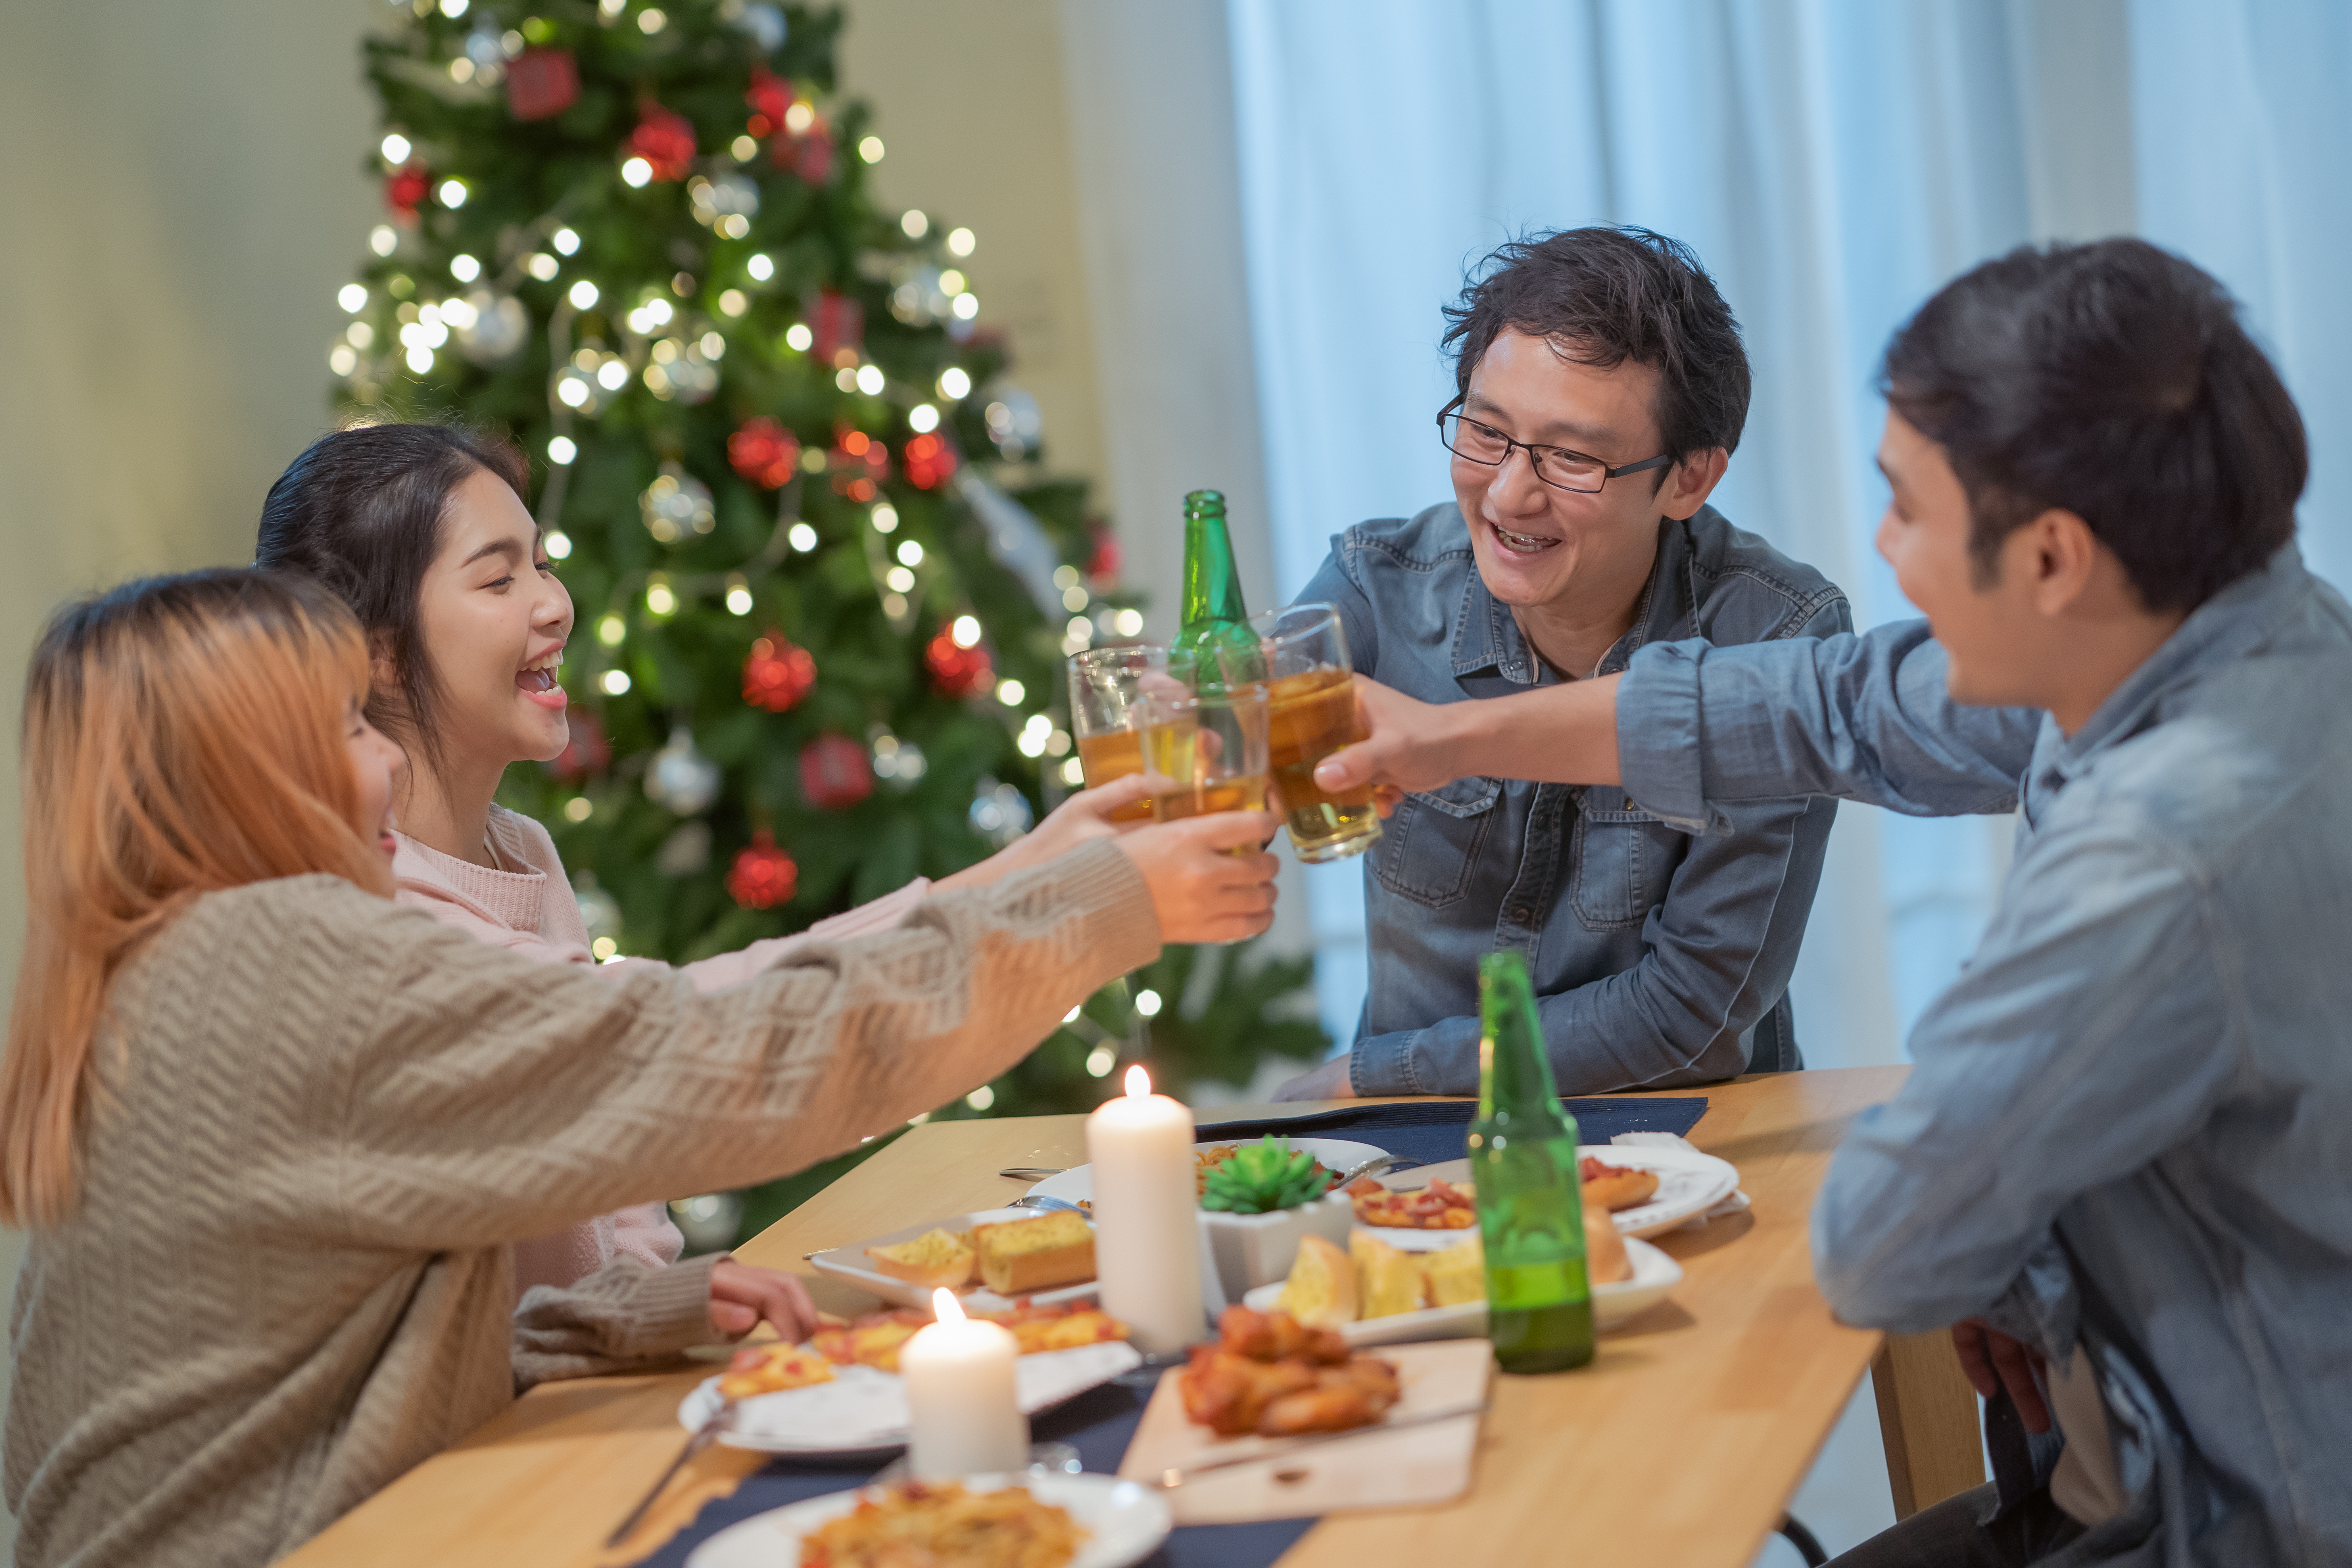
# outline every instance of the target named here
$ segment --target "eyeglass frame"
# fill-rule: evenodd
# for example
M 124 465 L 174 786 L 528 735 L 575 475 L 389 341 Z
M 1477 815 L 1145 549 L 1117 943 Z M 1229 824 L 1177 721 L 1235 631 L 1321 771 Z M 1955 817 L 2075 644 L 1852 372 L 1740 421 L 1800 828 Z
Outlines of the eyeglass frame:
M 1582 489 L 1546 478 L 1539 454 L 1551 453 L 1601 466 L 1602 481 L 1648 471 L 1671 465 L 1672 455 L 1664 453 L 1643 461 L 1610 468 L 1602 459 L 1570 448 L 1519 442 L 1482 421 L 1470 421 L 1492 432 L 1505 443 L 1503 456 L 1490 461 L 1464 453 L 1445 438 L 1445 423 L 1448 418 L 1468 418 L 1461 411 L 1466 398 L 1459 395 L 1440 410 L 1435 418 L 1443 444 L 1452 456 L 1483 466 L 1500 468 L 1507 465 L 1513 450 L 1528 451 L 1531 474 L 1540 482 L 1568 493 L 1599 494 L 1602 487 Z

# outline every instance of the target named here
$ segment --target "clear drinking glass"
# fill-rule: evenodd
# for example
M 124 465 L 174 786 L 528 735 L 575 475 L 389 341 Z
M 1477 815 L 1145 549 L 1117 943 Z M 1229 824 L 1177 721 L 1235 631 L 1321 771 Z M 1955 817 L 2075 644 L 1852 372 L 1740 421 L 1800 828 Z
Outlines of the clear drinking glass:
M 1193 690 L 1172 685 L 1147 690 L 1142 698 L 1142 770 L 1150 783 L 1152 812 L 1157 821 L 1167 822 L 1214 812 L 1264 810 L 1268 789 L 1267 688 L 1255 684 Z M 1235 848 L 1235 855 L 1257 852 L 1253 845 Z
M 1177 686 L 1168 671 L 1169 651 L 1165 647 L 1129 645 L 1083 651 L 1067 660 L 1073 732 L 1087 788 L 1143 771 L 1140 700 L 1147 689 Z M 1113 812 L 1111 821 L 1150 821 L 1153 814 L 1150 800 L 1139 800 Z
M 1307 863 L 1330 862 L 1362 853 L 1381 838 L 1382 829 L 1369 784 L 1338 792 L 1323 790 L 1313 778 L 1315 764 L 1339 749 L 1363 738 L 1358 719 L 1349 659 L 1339 616 L 1332 605 L 1309 603 L 1262 614 L 1249 623 L 1259 637 L 1270 680 L 1269 737 L 1271 771 L 1297 858 Z

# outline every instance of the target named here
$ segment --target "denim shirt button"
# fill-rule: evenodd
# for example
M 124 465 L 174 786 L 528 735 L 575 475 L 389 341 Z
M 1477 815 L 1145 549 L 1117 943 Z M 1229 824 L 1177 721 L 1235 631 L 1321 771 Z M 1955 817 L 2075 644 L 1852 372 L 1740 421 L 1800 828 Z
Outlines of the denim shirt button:
M 1533 913 L 1529 908 L 1522 906 L 1513 909 L 1510 912 L 1510 918 L 1516 924 L 1526 926 L 1532 924 Z

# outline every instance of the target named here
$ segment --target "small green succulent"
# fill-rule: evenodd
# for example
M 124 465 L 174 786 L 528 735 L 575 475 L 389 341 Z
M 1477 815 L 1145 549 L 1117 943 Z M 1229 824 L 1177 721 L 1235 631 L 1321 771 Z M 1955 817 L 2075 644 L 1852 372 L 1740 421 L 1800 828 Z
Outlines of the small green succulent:
M 1286 1139 L 1268 1134 L 1260 1142 L 1240 1146 L 1232 1157 L 1209 1171 L 1200 1205 L 1204 1209 L 1244 1215 L 1269 1213 L 1302 1205 L 1324 1194 L 1332 1186 L 1333 1173 L 1318 1163 L 1310 1152 L 1292 1150 Z

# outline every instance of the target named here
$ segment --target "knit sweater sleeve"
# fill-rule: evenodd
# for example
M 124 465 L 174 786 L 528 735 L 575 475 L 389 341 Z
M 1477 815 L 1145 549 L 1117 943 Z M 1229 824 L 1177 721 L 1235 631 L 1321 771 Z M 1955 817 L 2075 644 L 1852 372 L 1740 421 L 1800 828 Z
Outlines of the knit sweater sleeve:
M 1093 989 L 1156 954 L 1159 934 L 1144 880 L 1116 845 L 1100 841 L 993 885 L 927 899 L 898 930 L 847 942 L 807 943 L 746 984 L 709 995 L 673 971 L 614 975 L 520 959 L 335 883 L 306 878 L 250 938 L 277 944 L 288 1004 L 345 1015 L 331 1032 L 351 1041 L 342 1112 L 313 1151 L 331 1178 L 339 1221 L 355 1241 L 431 1249 L 512 1240 L 663 1194 L 743 1186 L 802 1168 L 962 1094 L 1009 1068 Z
M 703 1255 L 668 1268 L 653 1268 L 633 1258 L 623 1258 L 567 1287 L 538 1286 L 526 1292 L 513 1317 L 512 1347 L 516 1387 L 519 1393 L 539 1383 L 620 1372 L 673 1355 L 683 1348 L 714 1339 L 709 1314 L 712 1268 L 730 1254 Z

